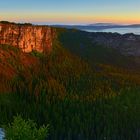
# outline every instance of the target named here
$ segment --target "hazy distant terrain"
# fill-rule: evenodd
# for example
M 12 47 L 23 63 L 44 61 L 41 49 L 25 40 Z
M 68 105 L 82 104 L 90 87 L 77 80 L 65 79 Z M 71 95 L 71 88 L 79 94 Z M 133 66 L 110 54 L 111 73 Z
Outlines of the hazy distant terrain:
M 139 35 L 140 35 L 140 24 L 124 25 L 115 24 L 107 23 L 95 23 L 97 24 L 82 25 L 54 25 L 52 26 L 58 27 L 72 29 L 77 29 L 89 32 L 108 32 L 124 34 L 129 33 L 133 33 Z

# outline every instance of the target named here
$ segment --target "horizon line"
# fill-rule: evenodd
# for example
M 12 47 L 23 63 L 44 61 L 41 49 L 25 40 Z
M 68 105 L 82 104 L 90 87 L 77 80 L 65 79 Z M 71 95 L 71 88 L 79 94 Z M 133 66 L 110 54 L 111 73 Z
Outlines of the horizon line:
M 6 20 L 0 20 L 0 22 L 6 22 L 18 24 L 27 24 L 25 23 L 36 25 L 72 25 L 70 26 L 75 25 L 90 25 L 94 24 L 92 25 L 96 24 L 94 25 L 99 24 L 105 24 L 120 25 L 127 25 L 125 26 L 130 25 L 140 25 L 140 23 L 124 23 L 110 22 L 98 22 L 84 23 L 69 23 L 61 22 L 63 23 L 59 22 L 42 22 L 38 21 L 40 22 L 36 21 L 38 22 L 30 21 L 29 22 L 27 21 L 28 22 L 22 21 L 12 21 L 8 20 L 10 21 Z

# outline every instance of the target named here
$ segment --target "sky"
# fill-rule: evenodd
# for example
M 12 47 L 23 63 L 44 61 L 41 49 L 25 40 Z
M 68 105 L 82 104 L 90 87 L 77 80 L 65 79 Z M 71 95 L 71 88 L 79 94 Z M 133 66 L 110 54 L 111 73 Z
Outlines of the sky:
M 0 0 L 0 18 L 1 22 L 3 20 L 15 22 L 28 22 L 40 24 L 81 24 L 102 23 L 118 23 L 125 24 L 140 23 L 140 0 Z

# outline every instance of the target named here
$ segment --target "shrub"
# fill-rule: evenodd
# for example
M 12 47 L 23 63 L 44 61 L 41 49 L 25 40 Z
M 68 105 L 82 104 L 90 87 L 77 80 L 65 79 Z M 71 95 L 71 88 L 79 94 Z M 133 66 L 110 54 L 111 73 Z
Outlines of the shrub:
M 14 117 L 14 121 L 12 123 L 5 127 L 5 130 L 6 140 L 45 140 L 47 138 L 48 134 L 48 129 L 49 125 L 45 126 L 41 126 L 40 128 L 37 128 L 37 126 L 35 122 L 31 120 L 29 120 L 25 121 L 21 116 L 16 116 L 18 117 Z

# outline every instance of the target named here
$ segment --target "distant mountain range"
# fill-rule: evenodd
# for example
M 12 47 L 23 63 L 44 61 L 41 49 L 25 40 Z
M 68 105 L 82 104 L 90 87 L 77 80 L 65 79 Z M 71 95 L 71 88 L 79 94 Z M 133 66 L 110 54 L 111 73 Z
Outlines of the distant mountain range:
M 96 24 L 81 25 L 53 25 L 51 26 L 58 27 L 59 27 L 71 29 L 77 29 L 82 30 L 80 29 L 84 30 L 82 29 L 87 30 L 92 30 L 90 29 L 95 30 L 100 30 L 114 28 L 139 28 L 140 26 L 140 24 L 136 24 L 124 25 L 119 24 L 107 23 L 94 23 Z

